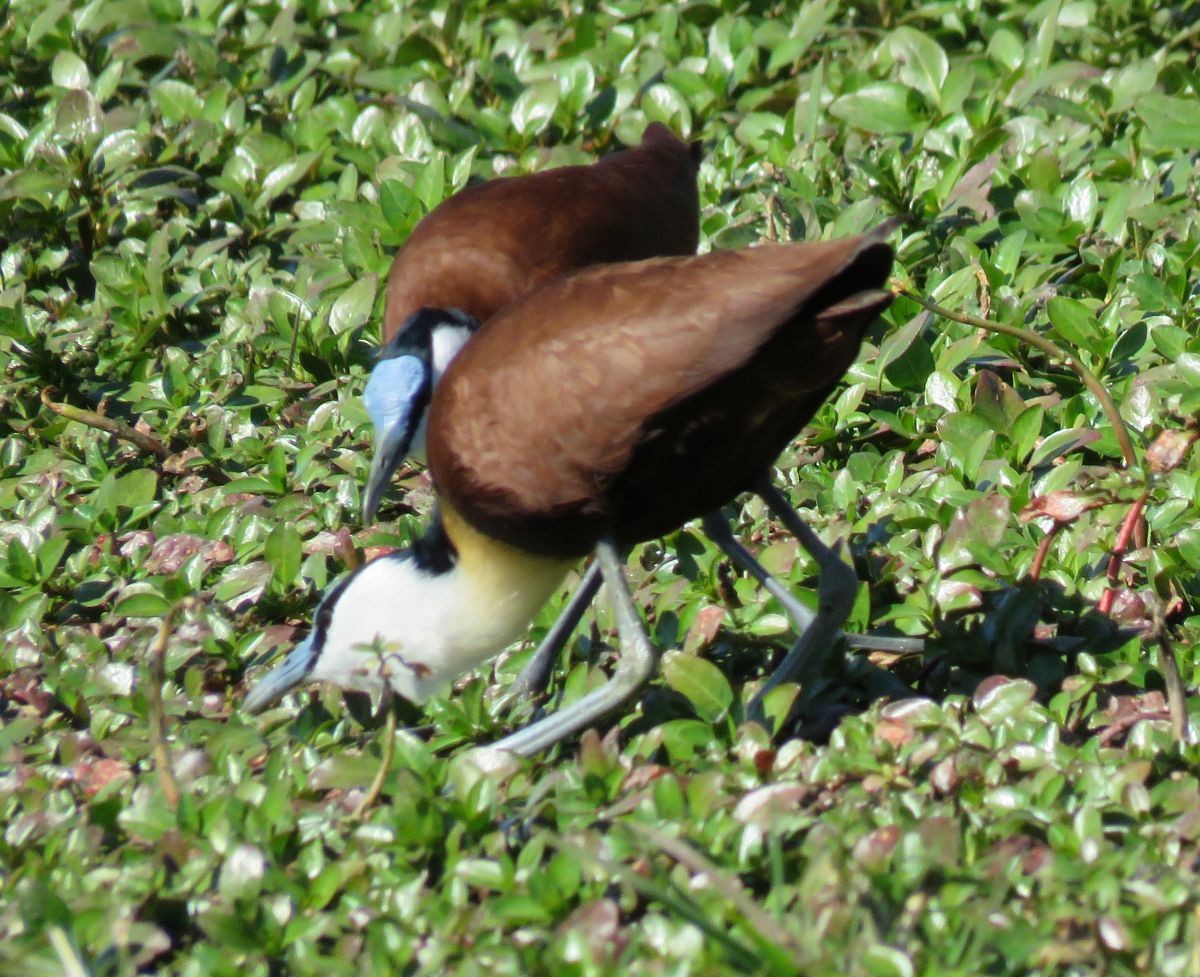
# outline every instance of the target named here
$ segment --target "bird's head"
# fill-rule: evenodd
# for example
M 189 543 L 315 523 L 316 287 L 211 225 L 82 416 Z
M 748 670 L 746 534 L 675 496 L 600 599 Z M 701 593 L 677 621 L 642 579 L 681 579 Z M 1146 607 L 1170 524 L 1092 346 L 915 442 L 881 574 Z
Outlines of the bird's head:
M 407 456 L 423 460 L 427 414 L 434 387 L 450 362 L 478 327 L 477 320 L 457 310 L 423 308 L 413 314 L 391 340 L 380 349 L 363 396 L 364 403 L 375 429 L 374 450 L 363 503 L 363 519 L 367 524 L 373 520 L 391 475 Z

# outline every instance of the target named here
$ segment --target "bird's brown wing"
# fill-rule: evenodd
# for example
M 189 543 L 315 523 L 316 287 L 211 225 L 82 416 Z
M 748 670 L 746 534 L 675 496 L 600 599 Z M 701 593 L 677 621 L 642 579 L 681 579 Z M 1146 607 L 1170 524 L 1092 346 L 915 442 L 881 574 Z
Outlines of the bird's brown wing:
M 611 155 L 592 165 L 563 167 L 519 177 L 494 180 L 467 188 L 441 204 L 418 224 L 391 266 L 382 334 L 385 343 L 420 307 L 458 308 L 483 322 L 521 294 L 554 277 L 589 264 L 695 253 L 699 232 L 699 205 L 696 184 L 697 162 L 695 150 L 657 122 L 646 129 L 640 147 Z
M 448 370 L 433 399 L 427 449 L 437 489 L 475 526 L 519 547 L 557 555 L 585 552 L 603 532 L 628 541 L 654 535 L 725 501 L 758 475 L 810 416 L 856 356 L 864 330 L 891 298 L 879 290 L 892 266 L 891 249 L 871 236 L 816 244 L 785 245 L 593 268 L 557 281 L 518 301 L 484 326 Z

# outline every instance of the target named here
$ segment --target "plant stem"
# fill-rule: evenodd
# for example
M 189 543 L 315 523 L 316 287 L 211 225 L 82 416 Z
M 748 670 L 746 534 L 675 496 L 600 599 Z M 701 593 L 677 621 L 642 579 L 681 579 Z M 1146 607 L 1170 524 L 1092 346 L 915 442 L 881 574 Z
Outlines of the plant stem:
M 51 388 L 42 391 L 41 398 L 44 405 L 53 412 L 68 419 L 108 433 L 120 439 L 128 442 L 153 455 L 161 462 L 170 455 L 170 448 L 156 437 L 138 431 L 122 422 L 90 410 L 83 409 L 68 404 L 56 402 L 51 399 Z
M 377 802 L 380 797 L 394 758 L 395 748 L 396 720 L 395 711 L 392 705 L 390 692 L 384 692 L 382 706 L 386 712 L 380 763 L 375 775 L 366 793 L 351 815 L 351 819 L 360 819 Z
M 899 293 L 912 300 L 933 314 L 995 333 L 1014 337 L 1060 360 L 1075 373 L 1096 398 L 1112 426 L 1123 456 L 1126 468 L 1137 464 L 1137 456 L 1128 430 L 1117 406 L 1103 383 L 1076 357 L 1052 341 L 1033 331 L 1020 327 L 951 310 L 930 301 L 893 280 L 893 285 Z
M 163 618 L 150 654 L 149 674 L 150 679 L 147 694 L 149 714 L 149 731 L 157 778 L 164 795 L 172 808 L 177 808 L 180 800 L 180 792 L 166 743 L 166 723 L 162 689 L 165 679 L 165 657 L 168 643 L 176 616 L 181 611 L 194 605 L 194 598 L 186 598 L 173 606 Z

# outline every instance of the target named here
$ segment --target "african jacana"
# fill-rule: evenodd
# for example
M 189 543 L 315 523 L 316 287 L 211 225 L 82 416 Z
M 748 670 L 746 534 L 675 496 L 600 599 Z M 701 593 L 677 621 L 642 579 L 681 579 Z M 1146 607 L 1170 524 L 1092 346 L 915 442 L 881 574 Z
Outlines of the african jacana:
M 699 206 L 695 183 L 699 145 L 685 143 L 658 123 L 647 126 L 640 147 L 612 155 L 591 166 L 573 166 L 475 185 L 448 199 L 421 221 L 392 264 L 382 331 L 384 343 L 363 397 L 376 428 L 375 449 L 364 496 L 363 521 L 371 522 L 393 471 L 406 456 L 423 461 L 428 405 L 439 378 L 479 325 L 519 295 L 552 278 L 588 264 L 694 252 L 699 236 Z M 575 595 L 519 679 L 516 687 L 528 693 L 545 685 L 552 662 L 600 586 L 599 566 L 592 564 Z M 704 517 L 705 533 L 774 595 L 801 633 L 812 624 L 813 613 L 772 577 L 736 539 L 718 512 Z M 855 635 L 846 640 L 855 646 L 881 647 L 890 640 Z
M 410 550 L 376 559 L 330 588 L 320 604 L 311 635 L 247 695 L 246 708 L 256 712 L 302 681 L 319 680 L 374 692 L 390 689 L 419 703 L 517 638 L 571 566 L 593 549 L 616 605 L 623 655 L 608 684 L 496 745 L 517 753 L 534 753 L 587 726 L 631 697 L 651 675 L 655 658 L 625 586 L 617 547 L 663 534 L 759 484 L 770 463 L 813 414 L 854 359 L 866 329 L 892 299 L 883 287 L 892 263 L 892 249 L 874 233 L 826 243 L 767 246 L 740 251 L 595 267 L 552 282 L 493 317 L 450 365 L 432 401 L 427 452 L 441 510 L 428 535 Z

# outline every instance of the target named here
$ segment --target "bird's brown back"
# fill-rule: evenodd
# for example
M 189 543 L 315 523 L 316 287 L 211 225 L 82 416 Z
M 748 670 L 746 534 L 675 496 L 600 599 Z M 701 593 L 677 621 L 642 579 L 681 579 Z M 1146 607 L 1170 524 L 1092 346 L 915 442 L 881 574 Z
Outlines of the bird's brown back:
M 699 239 L 699 204 L 696 183 L 697 151 L 657 122 L 646 129 L 641 146 L 609 156 L 592 165 L 563 167 L 518 177 L 498 179 L 467 188 L 438 206 L 418 224 L 392 264 L 381 338 L 386 344 L 413 312 L 423 307 L 459 309 L 484 322 L 521 294 L 550 279 L 590 264 L 694 253 Z
M 590 268 L 548 285 L 518 301 L 487 323 L 449 368 L 434 396 L 430 414 L 429 462 L 437 488 L 473 525 L 511 544 L 547 555 L 583 554 L 605 533 L 627 543 L 655 537 L 727 501 L 750 484 L 801 429 L 856 357 L 864 330 L 892 300 L 881 288 L 892 266 L 891 247 L 869 236 L 823 243 L 786 245 Z

